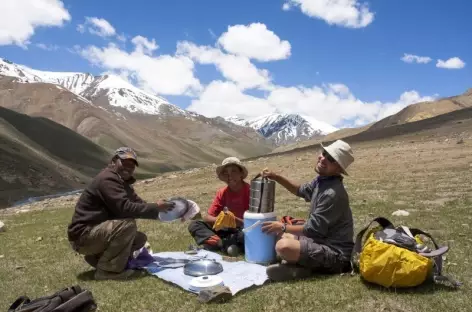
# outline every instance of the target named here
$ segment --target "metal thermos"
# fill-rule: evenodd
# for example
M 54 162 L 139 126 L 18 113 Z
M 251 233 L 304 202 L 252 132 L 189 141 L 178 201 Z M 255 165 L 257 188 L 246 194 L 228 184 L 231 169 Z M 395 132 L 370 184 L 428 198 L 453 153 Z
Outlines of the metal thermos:
M 266 213 L 274 211 L 275 195 L 275 181 L 271 180 L 267 178 L 260 178 L 262 174 L 258 174 L 256 177 L 251 180 L 250 191 L 250 200 L 249 211 L 256 213 Z

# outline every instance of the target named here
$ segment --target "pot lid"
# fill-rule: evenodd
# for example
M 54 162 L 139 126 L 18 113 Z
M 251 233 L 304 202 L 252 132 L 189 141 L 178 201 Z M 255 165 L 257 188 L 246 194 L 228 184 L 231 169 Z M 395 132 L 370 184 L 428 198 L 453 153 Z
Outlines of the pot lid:
M 159 218 L 161 221 L 168 222 L 174 221 L 179 219 L 185 215 L 189 208 L 189 204 L 187 200 L 183 198 L 179 197 L 175 197 L 168 200 L 175 203 L 175 205 L 173 209 L 169 211 L 163 212 L 159 212 Z
M 223 267 L 222 267 L 221 263 L 214 261 L 216 260 L 203 259 L 201 260 L 193 261 L 186 264 L 185 263 L 184 270 L 184 274 L 186 275 L 195 276 L 214 275 L 219 273 L 223 271 Z

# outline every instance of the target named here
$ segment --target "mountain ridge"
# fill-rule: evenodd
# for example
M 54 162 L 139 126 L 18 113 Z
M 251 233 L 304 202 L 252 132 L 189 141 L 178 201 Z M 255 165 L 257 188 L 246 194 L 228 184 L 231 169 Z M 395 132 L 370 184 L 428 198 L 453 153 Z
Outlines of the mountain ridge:
M 311 117 L 298 114 L 287 114 L 273 113 L 262 116 L 251 118 L 246 118 L 242 116 L 233 116 L 225 117 L 225 120 L 240 125 L 253 128 L 265 137 L 271 140 L 278 146 L 285 145 L 328 134 L 337 130 L 338 129 L 326 123 L 317 120 Z
M 166 99 L 139 89 L 119 76 L 111 74 L 106 74 L 95 76 L 89 73 L 67 72 L 55 72 L 35 70 L 23 65 L 20 65 L 4 59 L 0 59 L 0 74 L 18 78 L 21 83 L 52 83 L 63 87 L 77 95 L 115 114 L 119 117 L 123 117 L 123 108 L 129 112 L 147 115 L 154 115 L 158 118 L 165 118 L 169 116 L 182 116 L 189 119 L 197 119 L 204 116 L 193 112 L 184 110 L 170 103 Z M 247 119 L 223 117 L 227 121 L 243 127 L 250 127 L 276 145 L 283 145 L 330 133 L 337 129 L 312 117 L 295 114 L 271 114 L 263 116 Z
M 59 85 L 67 89 L 73 93 L 86 99 L 92 101 L 101 98 L 101 105 L 106 108 L 106 104 L 116 107 L 124 108 L 134 113 L 159 114 L 161 105 L 172 107 L 171 111 L 177 114 L 185 114 L 185 111 L 170 103 L 163 98 L 146 92 L 134 86 L 117 75 L 107 74 L 95 76 L 89 73 L 69 72 L 56 72 L 35 70 L 23 65 L 17 64 L 7 60 L 0 58 L 0 74 L 18 78 L 21 83 L 49 83 Z

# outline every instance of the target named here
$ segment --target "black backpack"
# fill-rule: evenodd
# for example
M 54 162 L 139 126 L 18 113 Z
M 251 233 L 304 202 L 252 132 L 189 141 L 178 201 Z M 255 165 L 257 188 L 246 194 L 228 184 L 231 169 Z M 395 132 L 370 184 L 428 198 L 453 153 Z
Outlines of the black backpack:
M 81 312 L 96 311 L 97 306 L 90 291 L 81 289 L 80 285 L 75 285 L 63 289 L 50 296 L 46 296 L 31 300 L 28 297 L 24 296 L 19 297 L 9 308 L 8 312 Z

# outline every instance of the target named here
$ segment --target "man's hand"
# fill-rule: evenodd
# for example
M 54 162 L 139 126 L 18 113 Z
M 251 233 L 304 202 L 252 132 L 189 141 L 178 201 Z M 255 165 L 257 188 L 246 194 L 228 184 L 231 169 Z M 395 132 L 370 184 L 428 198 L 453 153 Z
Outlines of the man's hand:
M 159 200 L 157 203 L 158 207 L 158 210 L 164 212 L 170 211 L 175 207 L 175 203 L 170 201 L 163 200 Z
M 267 177 L 267 178 L 275 180 L 276 179 L 278 175 L 274 172 L 270 170 L 267 168 L 265 168 L 261 173 L 262 177 Z
M 262 232 L 269 234 L 274 234 L 278 235 L 278 234 L 282 233 L 283 222 L 273 221 L 267 221 L 262 223 L 262 227 L 261 228 Z
M 244 220 L 239 218 L 235 217 L 236 225 L 239 227 L 243 227 L 244 225 Z

